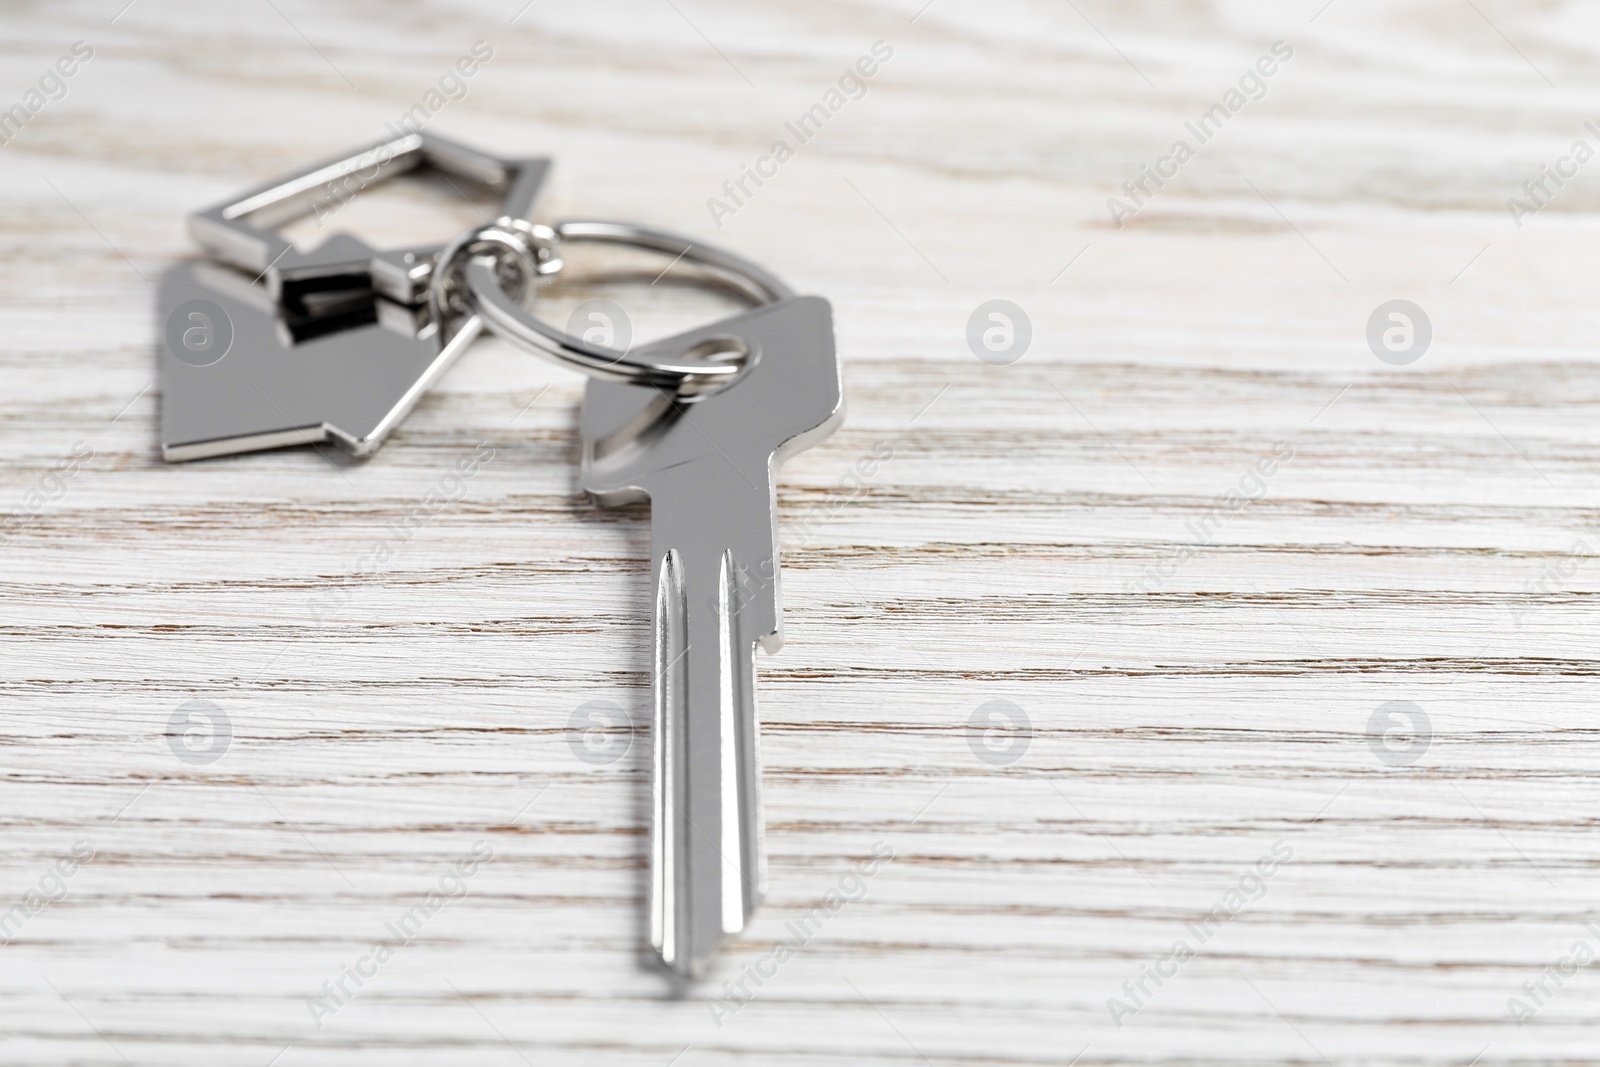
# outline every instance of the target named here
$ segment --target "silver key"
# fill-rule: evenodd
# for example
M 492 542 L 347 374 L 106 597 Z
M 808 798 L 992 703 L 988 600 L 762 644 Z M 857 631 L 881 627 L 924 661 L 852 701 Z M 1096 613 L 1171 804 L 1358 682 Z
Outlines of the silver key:
M 647 499 L 652 505 L 652 580 L 655 596 L 650 928 L 653 947 L 667 967 L 684 976 L 697 975 L 725 938 L 742 932 L 765 892 L 753 656 L 756 643 L 770 654 L 781 648 L 774 475 L 782 460 L 828 436 L 843 418 L 843 400 L 829 303 L 818 297 L 793 297 L 640 349 L 640 358 L 677 358 L 736 339 L 749 351 L 745 368 L 732 383 L 700 397 L 599 380 L 589 381 L 582 419 L 584 486 L 605 507 Z

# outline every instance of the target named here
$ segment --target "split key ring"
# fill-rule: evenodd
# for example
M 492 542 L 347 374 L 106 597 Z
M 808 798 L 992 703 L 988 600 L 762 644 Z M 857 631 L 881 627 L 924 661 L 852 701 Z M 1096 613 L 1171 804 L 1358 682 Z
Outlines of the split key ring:
M 716 362 L 705 357 L 734 353 L 749 355 L 742 340 L 731 338 L 702 342 L 668 360 L 592 344 L 535 318 L 505 289 L 504 261 L 496 258 L 497 251 L 522 264 L 521 272 L 548 276 L 561 270 L 560 244 L 570 242 L 596 242 L 656 251 L 699 267 L 761 306 L 790 298 L 795 292 L 765 268 L 732 253 L 696 243 L 678 235 L 634 224 L 587 220 L 567 221 L 548 227 L 505 218 L 469 230 L 442 251 L 430 294 L 438 310 L 477 315 L 500 337 L 602 380 L 689 391 L 728 382 L 742 370 L 742 360 Z

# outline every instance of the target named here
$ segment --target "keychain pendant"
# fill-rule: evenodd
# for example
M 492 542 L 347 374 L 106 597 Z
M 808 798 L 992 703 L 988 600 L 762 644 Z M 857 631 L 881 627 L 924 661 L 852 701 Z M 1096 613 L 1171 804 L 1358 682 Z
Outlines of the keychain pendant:
M 475 315 L 443 330 L 427 299 L 438 246 L 381 251 L 350 235 L 338 234 L 305 253 L 266 227 L 342 201 L 377 182 L 425 165 L 503 191 L 502 215 L 518 220 L 530 215 L 550 164 L 546 159 L 501 160 L 430 134 L 411 134 L 299 171 L 192 217 L 190 230 L 213 260 L 181 263 L 164 274 L 158 293 L 162 448 L 164 459 L 179 461 L 327 440 L 358 456 L 370 455 L 484 327 Z

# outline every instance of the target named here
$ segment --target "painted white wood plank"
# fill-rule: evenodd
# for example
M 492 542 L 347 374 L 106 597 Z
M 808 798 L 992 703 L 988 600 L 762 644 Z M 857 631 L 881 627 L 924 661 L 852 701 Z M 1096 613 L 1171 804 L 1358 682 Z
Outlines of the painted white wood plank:
M 1585 169 L 1517 229 L 1505 201 L 1571 149 L 1600 110 L 1595 13 L 1580 3 L 1162 3 L 544 4 L 466 2 L 233 5 L 144 0 L 21 6 L 3 16 L 0 105 L 9 106 L 79 39 L 96 53 L 0 153 L 8 211 L 0 228 L 0 495 L 25 515 L 0 551 L 0 915 L 31 891 L 66 896 L 0 933 L 0 1059 L 17 1063 L 1061 1064 L 1594 1062 L 1594 975 L 1561 962 L 1600 948 L 1595 908 L 1597 489 L 1591 262 L 1600 189 Z M 708 982 L 680 991 L 641 965 L 647 735 L 606 766 L 578 759 L 568 717 L 588 700 L 647 709 L 646 514 L 593 510 L 575 484 L 577 378 L 491 340 L 477 345 L 371 461 L 297 450 L 170 467 L 158 459 L 150 279 L 188 251 L 183 213 L 382 132 L 480 38 L 496 52 L 432 128 L 488 148 L 557 156 L 546 216 L 630 218 L 724 242 L 834 302 L 851 412 L 843 431 L 786 466 L 781 483 L 788 646 L 759 663 L 772 895 Z M 1280 39 L 1295 51 L 1251 101 L 1120 229 L 1106 206 Z M 893 58 L 718 229 L 705 205 L 881 39 Z M 472 204 L 429 188 L 385 191 L 333 220 L 389 242 L 442 237 L 477 218 Z M 330 1017 L 310 1008 L 479 843 L 494 856 Z M 480 442 L 495 455 L 381 570 L 361 576 L 362 555 Z M 587 285 L 550 301 L 553 319 L 600 292 L 625 302 L 646 332 L 671 331 L 714 307 L 677 289 Z M 1435 339 L 1414 366 L 1380 364 L 1363 338 L 1373 308 L 1400 297 L 1427 309 Z M 967 317 L 996 296 L 1026 308 L 1034 342 L 1020 363 L 993 368 L 967 350 Z M 168 718 L 192 698 L 221 708 L 233 737 L 216 762 L 186 763 L 173 751 Z M 757 987 L 781 938 L 840 889 L 853 897 Z M 986 737 L 968 719 L 994 700 L 1026 713 L 1027 733 Z M 1425 745 L 1373 722 L 1395 700 L 1428 715 Z M 73 453 L 84 457 L 56 500 L 25 501 Z M 1248 473 L 1280 441 L 1294 453 L 1267 478 Z M 860 882 L 850 873 L 878 844 L 895 855 Z M 1218 519 L 1230 489 L 1261 498 Z M 95 857 L 54 881 L 76 844 Z M 1519 1029 L 1508 998 L 1538 1009 Z

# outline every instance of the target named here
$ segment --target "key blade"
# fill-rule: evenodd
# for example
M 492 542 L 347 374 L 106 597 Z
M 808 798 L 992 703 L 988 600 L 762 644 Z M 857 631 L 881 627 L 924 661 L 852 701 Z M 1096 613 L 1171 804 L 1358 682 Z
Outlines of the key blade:
M 657 576 L 651 904 L 652 945 L 665 966 L 686 977 L 698 976 L 725 939 L 742 932 L 765 894 L 766 878 L 761 811 L 753 655 L 755 642 L 749 633 L 736 580 L 737 563 L 731 550 L 720 553 L 694 547 L 668 550 L 657 555 Z

